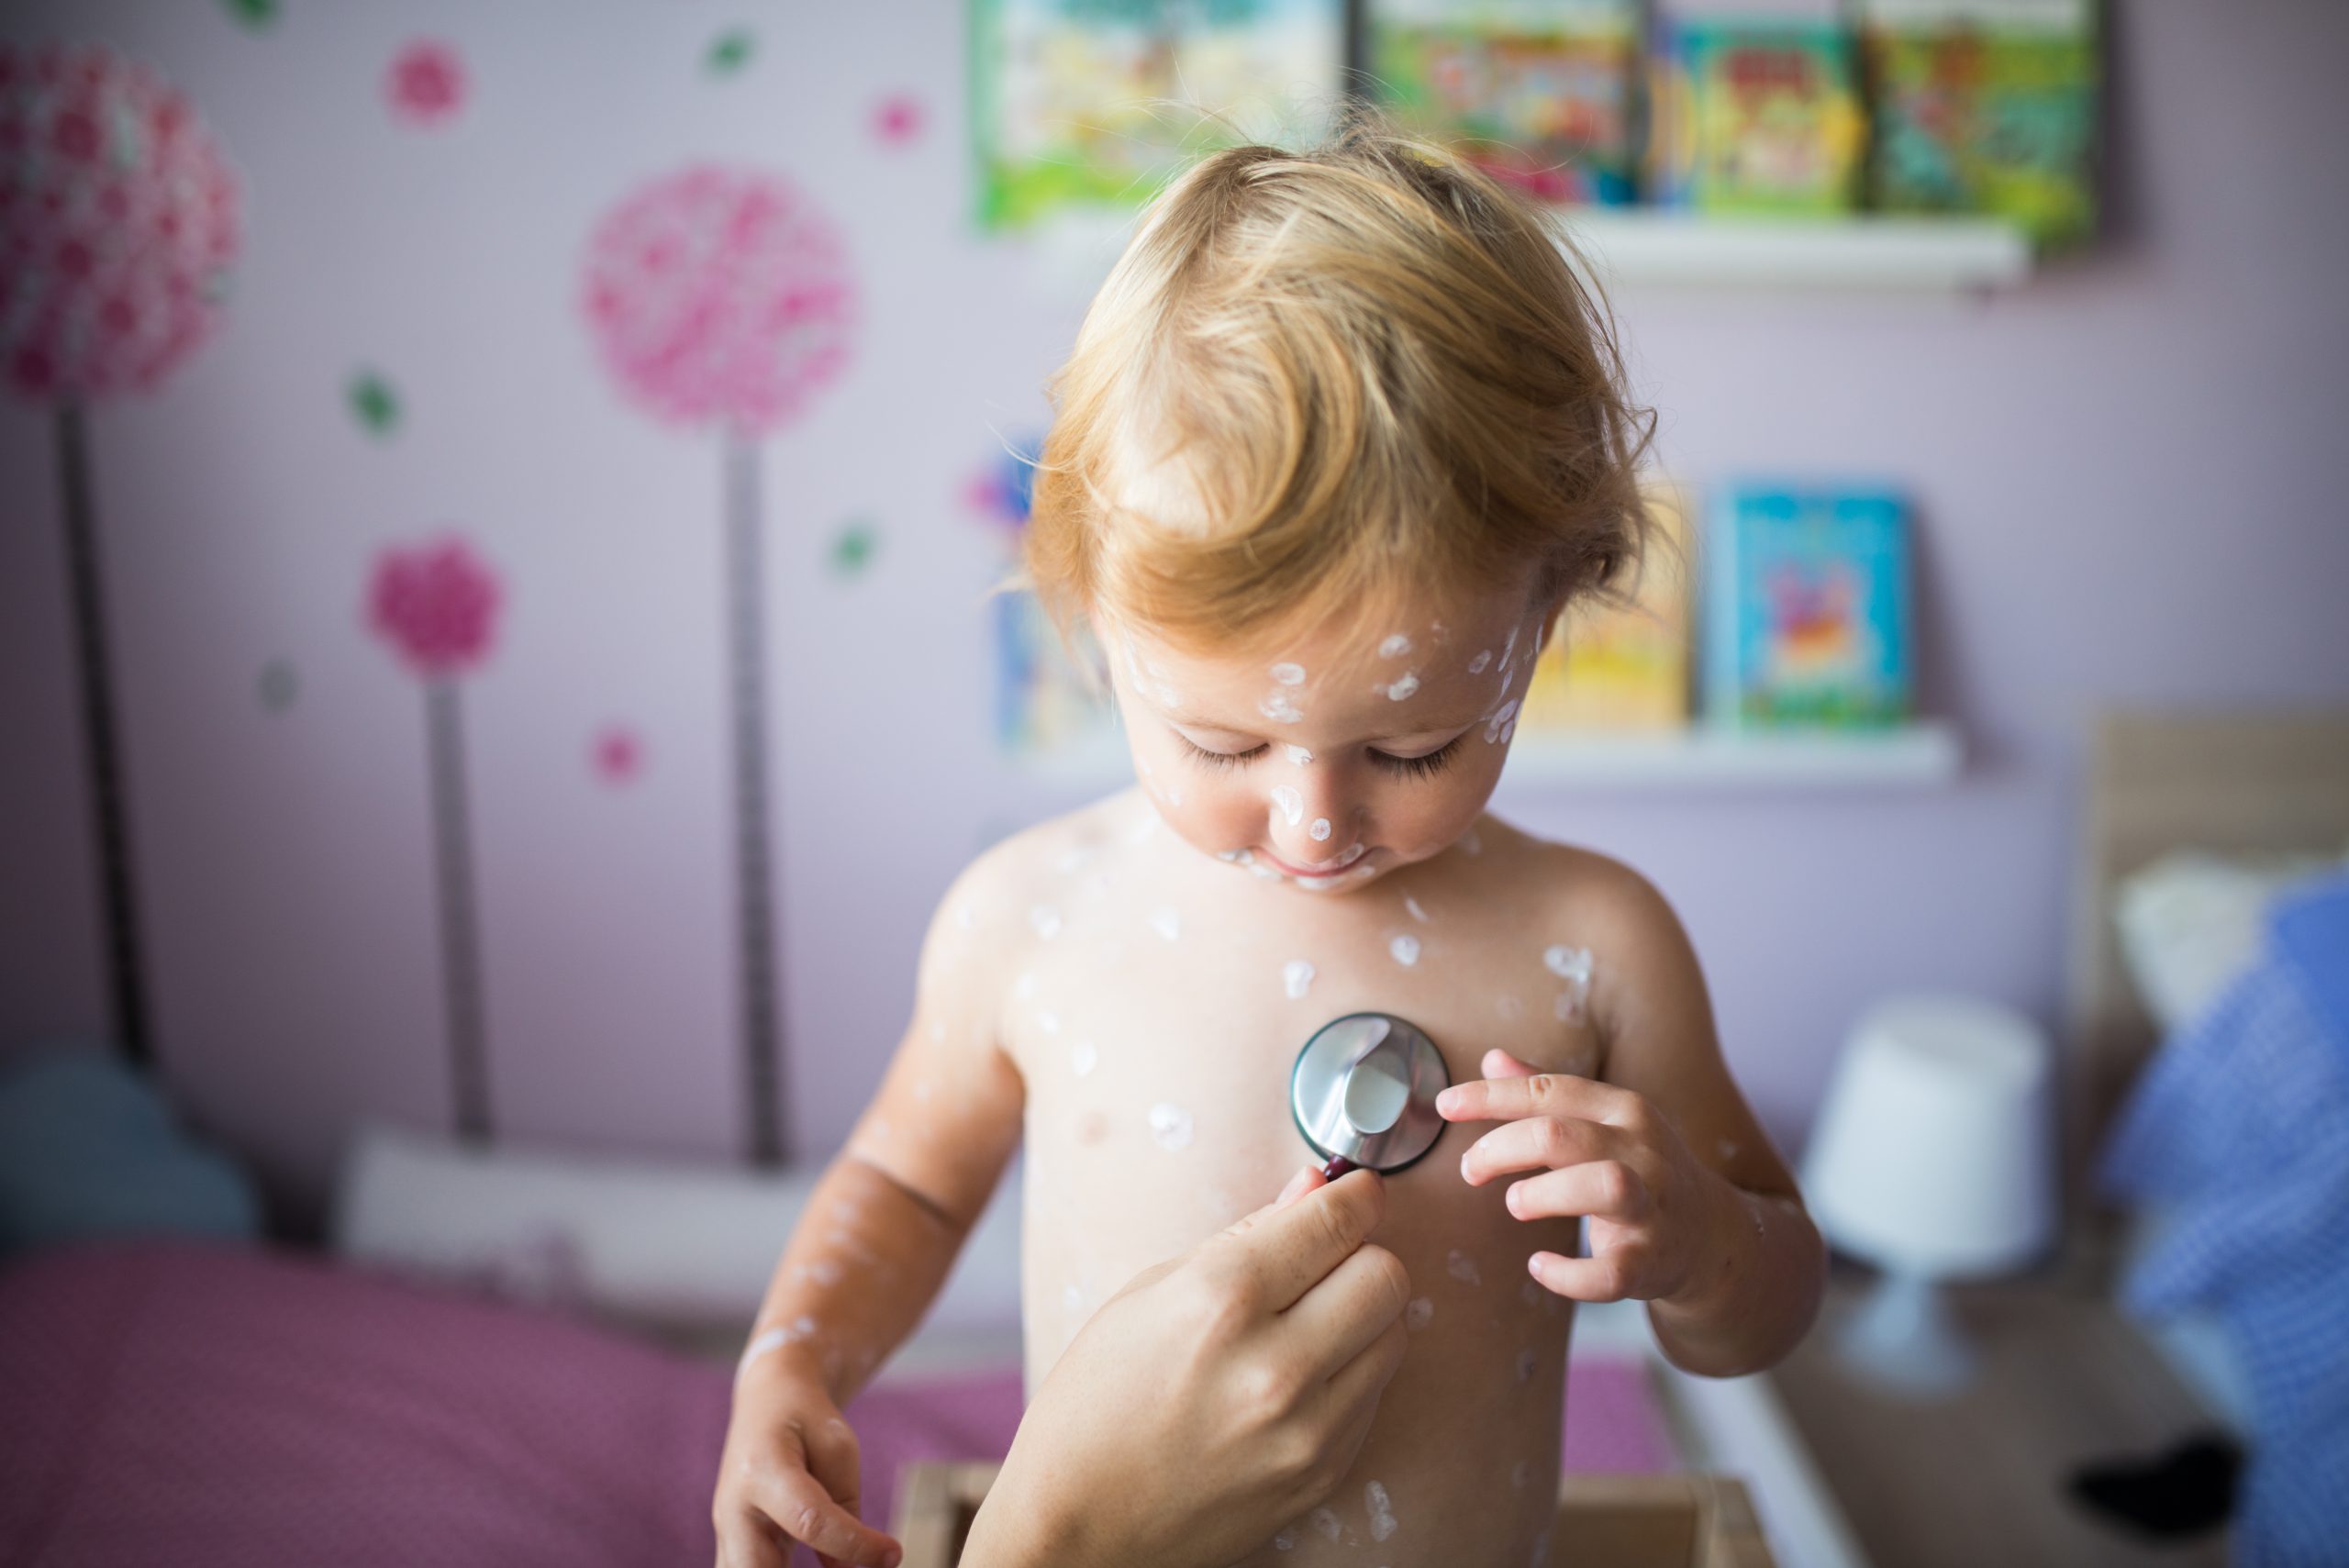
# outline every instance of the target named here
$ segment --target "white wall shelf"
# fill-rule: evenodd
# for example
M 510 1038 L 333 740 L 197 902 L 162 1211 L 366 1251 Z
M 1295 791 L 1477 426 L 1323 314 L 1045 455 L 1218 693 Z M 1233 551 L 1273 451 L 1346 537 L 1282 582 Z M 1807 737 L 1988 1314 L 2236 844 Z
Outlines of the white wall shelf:
M 1954 724 L 1931 720 L 1884 730 L 1754 732 L 1704 728 L 1651 734 L 1595 735 L 1569 740 L 1520 734 L 1503 777 L 1504 785 L 1689 789 L 1798 788 L 1813 789 L 1920 787 L 1945 784 L 1956 778 L 1963 767 L 1963 747 Z
M 1809 220 L 1709 217 L 1680 211 L 1589 209 L 1567 217 L 1569 231 L 1609 284 L 1912 292 L 1964 292 L 2014 286 L 2029 277 L 2032 265 L 2032 245 L 2019 228 L 1997 219 L 1865 215 Z

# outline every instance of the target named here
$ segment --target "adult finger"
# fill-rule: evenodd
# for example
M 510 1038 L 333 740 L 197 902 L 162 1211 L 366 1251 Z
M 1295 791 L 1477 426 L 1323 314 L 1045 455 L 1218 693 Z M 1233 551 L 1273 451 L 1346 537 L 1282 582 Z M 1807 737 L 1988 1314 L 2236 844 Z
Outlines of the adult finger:
M 1300 1167 L 1274 1201 L 1233 1222 L 1224 1233 L 1231 1235 L 1244 1234 L 1267 1216 L 1297 1201 L 1307 1194 L 1327 1184 L 1319 1167 L 1308 1164 Z
M 1436 1107 L 1445 1119 L 1454 1121 L 1505 1120 L 1542 1115 L 1574 1116 L 1617 1125 L 1631 1118 L 1641 1102 L 1633 1092 L 1573 1074 L 1541 1073 L 1523 1077 L 1489 1078 L 1452 1085 L 1439 1095 Z
M 789 1469 L 771 1472 L 753 1485 L 761 1509 L 789 1536 L 818 1552 L 863 1568 L 896 1568 L 903 1551 L 890 1536 L 867 1525 L 840 1506 L 807 1472 Z
M 1409 1278 L 1401 1262 L 1385 1248 L 1366 1243 L 1342 1261 L 1283 1315 L 1277 1332 L 1308 1360 L 1317 1380 L 1330 1377 L 1401 1319 L 1409 1298 Z
M 1388 1324 L 1379 1334 L 1336 1371 L 1303 1402 L 1303 1413 L 1318 1429 L 1350 1435 L 1356 1448 L 1366 1434 L 1378 1400 L 1405 1358 L 1409 1333 L 1399 1320 Z M 1332 1455 L 1351 1463 L 1351 1453 Z
M 1384 1186 L 1375 1173 L 1359 1169 L 1258 1217 L 1243 1234 L 1217 1237 L 1217 1244 L 1237 1251 L 1243 1268 L 1264 1291 L 1265 1307 L 1271 1311 L 1284 1311 L 1358 1249 L 1385 1216 Z
M 1475 1186 L 1512 1171 L 1558 1169 L 1607 1156 L 1613 1151 L 1613 1130 L 1593 1120 L 1551 1114 L 1506 1122 L 1479 1138 L 1460 1157 L 1462 1178 Z
M 1553 1170 L 1511 1184 L 1504 1199 L 1510 1214 L 1520 1220 L 1568 1217 L 1593 1217 L 1630 1222 L 1645 1218 L 1653 1208 L 1653 1195 L 1631 1167 L 1620 1161 L 1598 1160 Z

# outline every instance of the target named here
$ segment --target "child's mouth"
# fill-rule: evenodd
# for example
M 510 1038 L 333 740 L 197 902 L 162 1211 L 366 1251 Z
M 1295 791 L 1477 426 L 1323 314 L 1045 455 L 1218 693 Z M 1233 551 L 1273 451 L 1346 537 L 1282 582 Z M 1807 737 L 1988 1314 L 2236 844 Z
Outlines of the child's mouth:
M 1343 873 L 1359 862 L 1367 851 L 1368 846 L 1359 842 L 1343 854 L 1310 869 L 1292 865 L 1265 851 L 1257 851 L 1258 859 L 1282 874 L 1305 885 L 1325 887 L 1336 884 Z

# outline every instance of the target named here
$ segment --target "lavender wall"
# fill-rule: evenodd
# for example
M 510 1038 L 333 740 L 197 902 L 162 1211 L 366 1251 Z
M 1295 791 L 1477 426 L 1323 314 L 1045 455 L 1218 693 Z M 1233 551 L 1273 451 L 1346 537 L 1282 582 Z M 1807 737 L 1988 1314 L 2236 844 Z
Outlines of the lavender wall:
M 418 687 L 361 626 L 361 593 L 379 549 L 460 528 L 509 586 L 496 652 L 466 689 L 495 1092 L 509 1136 L 640 1152 L 735 1151 L 716 439 L 643 417 L 611 387 L 575 308 L 583 243 L 599 215 L 637 182 L 700 158 L 779 168 L 834 215 L 859 272 L 863 320 L 854 362 L 805 418 L 765 442 L 793 1143 L 809 1158 L 833 1148 L 903 1019 L 912 956 L 931 901 L 979 842 L 1077 799 L 1004 765 L 989 743 L 984 607 L 996 547 L 961 496 L 1001 430 L 1027 429 L 1083 304 L 964 227 L 960 6 L 797 7 L 729 78 L 700 67 L 725 18 L 689 6 L 289 7 L 273 28 L 244 30 L 226 7 L 84 1 L 12 6 L 0 39 L 103 39 L 172 75 L 221 135 L 246 180 L 250 226 L 228 328 L 155 396 L 102 406 L 93 431 L 161 1064 L 196 1114 L 295 1185 L 315 1191 L 354 1117 L 447 1118 Z M 1699 484 L 1731 472 L 1864 473 L 1908 481 L 1923 517 L 1928 683 L 1978 758 L 1962 785 L 1917 795 L 1621 797 L 1504 785 L 1503 810 L 1623 854 L 1675 896 L 1708 960 L 1736 1069 L 1776 1128 L 1798 1135 L 1842 1028 L 1873 994 L 1900 984 L 1960 985 L 2055 1014 L 2082 740 L 2091 714 L 2116 702 L 2274 702 L 2348 696 L 2349 308 L 2338 285 L 2349 247 L 2349 103 L 2335 89 L 2349 12 L 2321 0 L 2119 6 L 2116 238 L 2098 254 L 1994 299 L 1945 301 L 1633 292 L 1618 303 L 1672 468 Z M 10 403 L 0 424 L 0 1047 L 100 1035 L 106 1017 L 46 416 Z M 412 38 L 446 39 L 466 60 L 472 91 L 453 122 L 427 131 L 395 124 L 380 93 L 386 61 Z M 370 439 L 340 401 L 362 365 L 392 374 L 409 411 L 395 439 Z M 617 787 L 587 765 L 592 736 L 613 721 L 641 733 L 645 767 Z M 859 515 L 884 530 L 874 564 L 847 579 L 823 564 L 835 528 Z M 902 146 L 870 133 L 873 106 L 901 90 L 926 105 L 927 128 Z M 301 673 L 292 706 L 266 708 L 255 681 L 273 658 Z

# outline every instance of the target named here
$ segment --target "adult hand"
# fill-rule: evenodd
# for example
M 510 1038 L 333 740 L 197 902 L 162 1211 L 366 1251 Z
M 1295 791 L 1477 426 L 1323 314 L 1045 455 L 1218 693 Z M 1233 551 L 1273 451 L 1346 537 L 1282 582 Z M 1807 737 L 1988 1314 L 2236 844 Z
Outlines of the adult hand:
M 1540 1173 L 1511 1184 L 1505 1194 L 1508 1208 L 1519 1219 L 1587 1216 L 1590 1257 L 1574 1259 L 1543 1250 L 1531 1254 L 1528 1269 L 1544 1287 L 1563 1296 L 1591 1302 L 1670 1298 L 1695 1279 L 1725 1220 L 1728 1184 L 1697 1158 L 1665 1118 L 1634 1091 L 1569 1074 L 1540 1073 L 1497 1049 L 1483 1059 L 1486 1079 L 1450 1086 L 1438 1097 L 1438 1111 L 1449 1121 L 1501 1121 L 1463 1153 L 1461 1174 L 1473 1186 L 1522 1169 Z
M 1302 1171 L 1279 1199 L 1176 1259 L 1140 1273 L 1085 1325 L 1041 1385 L 964 1548 L 963 1568 L 1148 1563 L 1165 1568 L 1227 1563 L 1257 1546 L 1330 1492 L 1349 1469 L 1366 1435 L 1380 1396 L 1404 1356 L 1408 1276 L 1392 1253 L 1364 1241 L 1385 1213 L 1381 1179 L 1364 1170 L 1329 1184 Z

